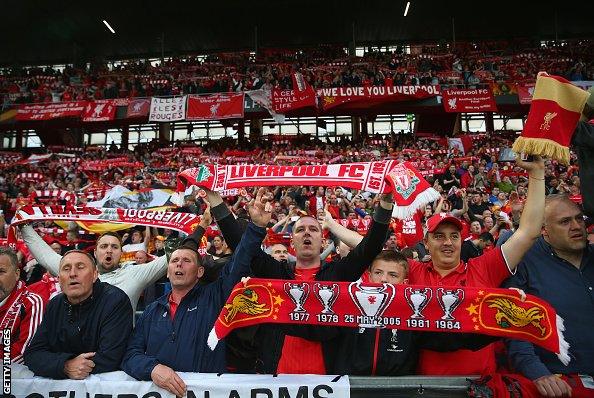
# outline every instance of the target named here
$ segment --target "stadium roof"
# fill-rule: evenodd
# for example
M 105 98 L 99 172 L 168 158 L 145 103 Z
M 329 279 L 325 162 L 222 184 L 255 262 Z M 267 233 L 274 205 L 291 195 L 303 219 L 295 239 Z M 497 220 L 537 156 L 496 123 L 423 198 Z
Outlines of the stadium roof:
M 257 39 L 259 47 L 282 47 L 310 46 L 322 43 L 348 45 L 355 38 L 356 45 L 452 40 L 454 23 L 456 40 L 497 39 L 524 37 L 542 40 L 594 37 L 594 25 L 591 20 L 592 12 L 585 9 L 588 2 L 569 5 L 562 2 L 530 2 L 499 0 L 483 2 L 459 1 L 412 0 L 408 17 L 403 17 L 406 0 L 329 0 L 273 1 L 206 0 L 184 1 L 126 0 L 81 1 L 67 0 L 23 0 L 3 4 L 3 22 L 0 26 L 0 65 L 21 65 L 69 63 L 94 59 L 117 59 L 159 57 L 163 48 L 165 56 L 235 50 L 253 50 Z M 105 18 L 116 31 L 113 35 L 102 22 Z

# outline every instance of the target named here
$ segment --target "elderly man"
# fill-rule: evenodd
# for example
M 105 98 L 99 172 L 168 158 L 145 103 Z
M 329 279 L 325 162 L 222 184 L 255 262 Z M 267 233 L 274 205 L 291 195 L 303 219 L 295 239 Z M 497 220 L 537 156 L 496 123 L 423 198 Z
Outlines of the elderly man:
M 0 326 L 2 331 L 10 330 L 10 358 L 12 362 L 23 363 L 23 353 L 27 345 L 35 333 L 41 321 L 43 313 L 43 299 L 38 295 L 29 291 L 23 282 L 19 280 L 19 272 L 17 255 L 14 251 L 6 247 L 0 247 Z M 4 353 L 4 339 L 0 339 L 0 347 Z
M 571 360 L 568 366 L 563 365 L 556 356 L 529 343 L 513 340 L 508 342 L 508 353 L 515 370 L 532 380 L 541 395 L 549 397 L 570 396 L 572 388 L 555 374 L 594 374 L 594 340 L 591 335 L 594 330 L 594 245 L 588 244 L 584 218 L 582 210 L 564 194 L 556 194 L 546 197 L 542 235 L 524 257 L 515 276 L 506 281 L 506 285 L 521 288 L 527 293 L 540 297 L 550 303 L 564 320 L 565 337 L 570 346 L 569 351 Z
M 72 250 L 64 255 L 60 261 L 59 276 L 62 293 L 51 300 L 48 305 L 43 320 L 24 355 L 25 363 L 35 375 L 56 379 L 84 379 L 90 374 L 109 372 L 118 370 L 132 326 L 133 313 L 129 299 L 121 289 L 98 280 L 98 272 L 94 260 L 90 254 L 77 250 Z
M 197 251 L 197 243 L 189 239 L 178 249 L 172 253 L 168 266 L 167 274 L 173 290 L 148 306 L 141 317 L 129 342 L 122 366 L 125 372 L 139 380 L 151 380 L 157 385 L 178 396 L 185 395 L 186 385 L 176 372 L 225 372 L 225 344 L 219 344 L 215 350 L 211 351 L 206 344 L 209 333 L 234 285 L 244 276 L 250 274 L 250 262 L 259 250 L 261 241 L 249 234 L 245 234 L 235 251 L 230 261 L 225 264 L 218 279 L 211 283 L 205 285 L 198 283 L 204 274 L 204 267 Z M 264 228 L 270 219 L 270 213 L 268 219 L 258 226 Z M 261 203 L 262 194 L 260 192 L 255 201 Z M 248 231 L 257 227 L 253 223 L 249 223 Z M 255 206 L 253 201 L 249 209 Z

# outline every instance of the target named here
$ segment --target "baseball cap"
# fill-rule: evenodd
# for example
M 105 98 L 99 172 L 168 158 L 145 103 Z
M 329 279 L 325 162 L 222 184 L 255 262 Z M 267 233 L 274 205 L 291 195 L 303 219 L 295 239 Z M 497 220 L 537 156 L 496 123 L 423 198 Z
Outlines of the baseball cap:
M 460 231 L 463 227 L 461 221 L 450 213 L 439 213 L 432 216 L 427 220 L 426 224 L 427 228 L 427 232 L 433 232 L 437 229 L 440 224 L 445 223 L 450 223 L 454 224 Z

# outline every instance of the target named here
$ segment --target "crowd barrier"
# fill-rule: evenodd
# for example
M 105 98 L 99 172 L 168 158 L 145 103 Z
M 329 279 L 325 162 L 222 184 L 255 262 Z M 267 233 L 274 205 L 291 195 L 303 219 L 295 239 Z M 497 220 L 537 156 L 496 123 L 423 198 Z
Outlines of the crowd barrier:
M 417 376 L 395 377 L 356 377 L 324 375 L 263 375 L 178 373 L 187 384 L 187 398 L 344 398 L 399 397 L 448 398 L 466 397 L 467 381 L 465 377 L 429 377 Z M 172 398 L 175 396 L 150 382 L 137 381 L 121 371 L 88 376 L 86 380 L 53 380 L 34 376 L 25 366 L 12 364 L 11 371 L 10 383 L 4 385 L 4 397 L 27 398 Z M 6 389 L 9 384 L 10 392 Z

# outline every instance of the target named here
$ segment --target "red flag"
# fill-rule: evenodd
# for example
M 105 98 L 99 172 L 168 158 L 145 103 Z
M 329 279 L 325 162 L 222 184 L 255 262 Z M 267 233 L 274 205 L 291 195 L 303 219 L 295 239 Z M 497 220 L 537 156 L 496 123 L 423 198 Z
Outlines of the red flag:
M 472 138 L 468 136 L 459 136 L 461 137 L 448 138 L 448 146 L 450 150 L 457 149 L 460 154 L 464 155 L 472 149 Z
M 116 103 L 112 100 L 96 100 L 88 103 L 83 112 L 82 121 L 86 122 L 103 121 L 107 121 L 115 119 L 116 107 Z
M 486 89 L 446 89 L 442 90 L 443 102 L 444 108 L 446 112 L 456 112 L 460 113 L 465 112 L 485 112 L 489 111 L 493 112 L 497 111 L 497 109 L 492 90 L 488 88 Z
M 516 140 L 512 148 L 514 152 L 519 153 L 523 152 L 534 155 L 541 155 L 555 159 L 565 164 L 569 164 L 569 146 L 572 136 L 588 97 L 589 93 L 575 86 L 562 77 L 554 76 L 542 72 L 538 75 L 530 109 L 522 134 Z
M 193 95 L 188 95 L 187 111 L 186 116 L 186 120 L 216 120 L 242 118 L 244 117 L 244 93 L 231 94 L 226 93 L 203 96 Z
M 316 94 L 314 90 L 303 77 L 301 73 L 297 72 L 292 74 L 293 86 L 292 90 L 273 89 L 271 99 L 273 110 L 279 113 L 285 113 L 297 109 L 317 106 L 316 105 Z
M 532 98 L 535 86 L 534 84 L 528 84 L 524 85 L 518 85 L 517 88 L 517 93 L 521 104 L 529 104 L 532 102 Z
M 148 116 L 150 108 L 150 98 L 143 98 L 131 100 L 128 106 L 127 113 L 128 118 L 140 117 L 144 117 Z

